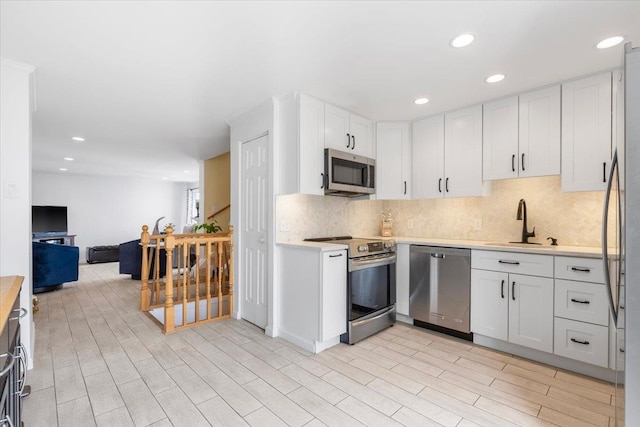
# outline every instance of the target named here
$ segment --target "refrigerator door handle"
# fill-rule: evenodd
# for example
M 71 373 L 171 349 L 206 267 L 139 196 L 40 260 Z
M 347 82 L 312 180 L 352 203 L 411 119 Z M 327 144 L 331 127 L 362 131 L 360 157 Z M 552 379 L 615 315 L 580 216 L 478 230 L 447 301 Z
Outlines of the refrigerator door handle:
M 614 326 L 617 326 L 617 317 L 618 313 L 613 300 L 613 291 L 611 287 L 610 271 L 608 261 L 608 249 L 607 245 L 608 239 L 608 212 L 611 195 L 612 185 L 614 175 L 614 171 L 617 166 L 617 149 L 612 159 L 605 197 L 604 201 L 602 221 L 602 250 L 603 258 L 604 276 L 611 316 L 612 316 Z

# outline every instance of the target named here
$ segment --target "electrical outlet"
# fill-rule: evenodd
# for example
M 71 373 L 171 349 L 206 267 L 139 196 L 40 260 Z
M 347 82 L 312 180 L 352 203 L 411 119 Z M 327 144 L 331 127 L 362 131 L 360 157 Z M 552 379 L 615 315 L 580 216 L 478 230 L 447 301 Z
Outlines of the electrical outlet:
M 482 231 L 483 226 L 482 225 L 482 219 L 480 218 L 475 218 L 473 221 L 473 230 L 476 231 Z
M 290 230 L 290 226 L 287 220 L 281 220 L 280 223 L 280 231 L 283 232 L 289 232 Z
M 409 229 L 413 229 L 414 223 L 412 219 L 411 219 L 407 221 L 407 228 Z

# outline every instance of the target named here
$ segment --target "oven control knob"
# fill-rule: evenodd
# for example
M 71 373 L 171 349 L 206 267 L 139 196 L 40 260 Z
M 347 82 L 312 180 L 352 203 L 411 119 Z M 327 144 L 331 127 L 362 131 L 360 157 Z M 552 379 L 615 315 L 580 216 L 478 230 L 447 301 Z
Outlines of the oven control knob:
M 364 252 L 368 250 L 368 246 L 366 245 L 361 245 L 357 247 L 359 253 L 360 252 Z

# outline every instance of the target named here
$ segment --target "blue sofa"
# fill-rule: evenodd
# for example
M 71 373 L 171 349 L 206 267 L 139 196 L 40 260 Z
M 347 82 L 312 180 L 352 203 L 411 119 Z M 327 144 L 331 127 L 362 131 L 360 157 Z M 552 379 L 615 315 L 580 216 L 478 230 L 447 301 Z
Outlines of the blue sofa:
M 32 250 L 33 262 L 32 266 L 33 284 L 33 292 L 36 293 L 60 288 L 63 283 L 77 281 L 79 276 L 78 264 L 79 260 L 79 248 L 75 246 L 62 245 L 37 242 L 32 242 Z
M 135 280 L 141 280 L 142 248 L 140 244 L 141 240 L 137 239 L 132 241 L 126 242 L 119 245 L 119 274 L 131 274 L 131 278 Z M 166 251 L 162 248 L 160 251 L 160 277 L 164 277 L 166 273 Z M 150 280 L 153 276 L 155 258 L 150 259 L 149 278 Z

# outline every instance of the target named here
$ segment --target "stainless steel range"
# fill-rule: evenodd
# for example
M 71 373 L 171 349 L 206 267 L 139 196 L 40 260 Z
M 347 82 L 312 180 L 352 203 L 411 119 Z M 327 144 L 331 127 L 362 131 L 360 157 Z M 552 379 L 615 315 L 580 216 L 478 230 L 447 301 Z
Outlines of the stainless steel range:
M 394 240 L 390 239 L 383 240 L 354 238 L 350 236 L 341 236 L 306 240 L 348 245 L 347 254 L 348 258 L 347 271 L 347 332 L 341 336 L 341 342 L 353 344 L 394 324 L 396 319 L 396 245 Z

